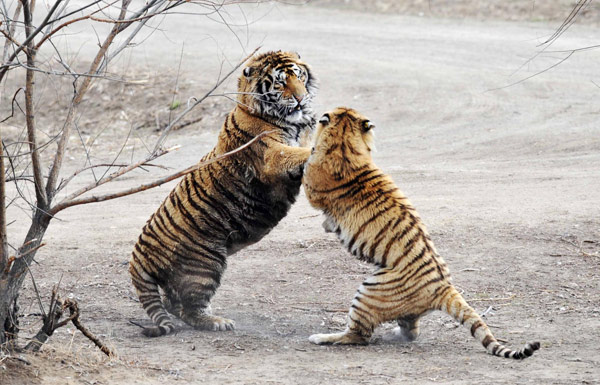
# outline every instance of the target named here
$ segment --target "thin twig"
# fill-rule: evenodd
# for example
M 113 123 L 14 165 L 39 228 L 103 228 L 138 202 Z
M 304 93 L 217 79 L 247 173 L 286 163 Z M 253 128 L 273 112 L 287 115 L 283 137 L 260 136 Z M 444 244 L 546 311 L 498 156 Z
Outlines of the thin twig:
M 76 301 L 71 299 L 67 299 L 64 304 L 64 309 L 68 308 L 71 316 L 69 318 L 77 329 L 85 336 L 89 339 L 105 354 L 110 357 L 116 354 L 109 348 L 99 339 L 91 332 L 81 324 L 79 317 L 79 310 L 78 305 Z
M 202 167 L 229 157 L 245 149 L 263 137 L 276 131 L 267 131 L 261 133 L 245 144 L 233 150 L 192 166 L 173 174 L 155 181 L 115 193 L 76 199 L 65 199 L 51 209 L 50 212 L 54 215 L 60 211 L 72 206 L 90 203 L 100 202 L 118 198 L 144 191 L 161 185 L 195 171 Z M 127 168 L 127 172 L 144 164 L 145 161 L 141 161 Z M 76 192 L 78 196 L 94 188 L 96 184 L 83 188 L 87 190 L 80 193 L 83 189 Z M 121 176 L 124 172 L 118 171 Z
M 6 63 L 8 55 L 9 47 L 9 42 L 13 42 L 12 37 L 15 33 L 16 25 L 16 21 L 18 20 L 20 13 L 22 9 L 22 5 L 21 2 L 17 2 L 17 4 L 12 20 L 8 19 L 7 22 L 7 33 L 4 35 L 7 37 L 7 41 L 5 43 L 2 59 L 2 63 Z
M 46 188 L 46 193 L 49 202 L 54 197 L 56 185 L 66 148 L 66 144 L 70 133 L 71 124 L 78 106 L 91 85 L 92 77 L 85 77 L 77 90 L 75 95 L 72 101 L 63 126 L 63 131 L 58 143 L 58 147 L 50 171 Z M 99 49 L 88 71 L 89 74 L 94 74 L 100 65 L 108 49 L 118 34 L 128 26 L 128 25 L 114 25 L 111 31 Z M 124 19 L 130 0 L 123 0 L 123 4 L 119 15 L 119 19 Z
M 39 152 L 37 149 L 37 144 L 33 102 L 34 88 L 34 72 L 28 69 L 26 73 L 25 102 L 27 132 L 31 154 L 31 158 L 35 183 L 35 187 L 37 206 L 45 210 L 47 205 L 46 195 L 44 193 L 45 185 L 42 170 L 42 165 Z M 35 67 L 35 60 L 36 52 L 33 46 L 33 40 L 29 38 L 32 36 L 32 16 L 29 3 L 23 0 L 23 12 L 25 23 L 26 39 L 27 53 L 27 65 L 30 67 Z M 53 9 L 57 7 L 61 0 L 57 0 Z
M 0 268 L 4 267 L 9 271 L 11 262 L 9 262 L 8 249 L 7 229 L 6 214 L 6 177 L 4 163 L 4 148 L 0 131 Z
M 67 203 L 74 201 L 78 197 L 87 192 L 99 186 L 109 182 L 139 167 L 144 165 L 153 160 L 170 152 L 176 148 L 163 150 L 145 159 L 116 171 L 105 177 L 93 183 L 83 187 L 67 196 L 50 210 L 53 215 L 63 209 L 72 206 Z
M 566 18 L 556 31 L 549 38 L 539 45 L 539 46 L 552 44 L 555 41 L 565 32 L 567 31 L 574 22 L 576 18 L 579 14 L 581 10 L 589 5 L 592 0 L 579 0 L 577 4 L 573 7 L 570 14 Z
M 197 100 L 186 108 L 183 112 L 174 119 L 165 129 L 157 141 L 153 151 L 157 151 L 163 144 L 167 136 L 174 126 L 180 120 L 195 107 L 202 102 L 207 98 L 230 76 L 235 72 L 251 57 L 261 48 L 257 47 L 251 54 L 247 56 L 242 60 L 228 73 L 223 77 L 218 80 L 214 87 L 213 87 L 201 98 Z
M 22 50 L 26 47 L 34 46 L 31 44 L 33 40 L 42 30 L 46 26 L 48 21 L 62 0 L 57 0 L 48 12 L 46 16 L 39 26 L 33 31 L 26 34 L 26 40 L 13 52 L 8 60 L 4 64 L 0 66 L 0 81 L 2 80 L 10 67 L 12 62 Z M 30 13 L 28 1 L 22 1 L 23 6 L 24 16 L 26 12 L 25 10 L 27 7 L 27 13 Z M 31 19 L 31 13 L 27 16 Z M 27 20 L 26 23 L 25 21 L 27 31 Z M 29 23 L 30 28 L 32 23 Z
M 14 116 L 14 110 L 15 112 L 14 105 L 16 104 L 20 107 L 17 102 L 16 99 L 17 96 L 20 91 L 24 91 L 24 88 L 20 86 L 14 94 L 11 103 L 11 114 L 7 117 L 4 119 L 0 121 L 0 123 L 2 123 L 11 118 Z
M 565 61 L 569 59 L 575 52 L 576 51 L 571 51 L 567 56 L 556 63 L 544 69 L 522 79 L 505 86 L 495 88 L 487 90 L 486 92 L 489 91 L 494 91 L 503 89 L 511 87 L 517 85 L 526 81 L 534 77 L 542 74 L 556 67 L 561 64 Z
M 113 5 L 120 0 L 116 0 L 111 3 L 106 4 L 104 7 L 101 7 L 95 11 L 87 15 L 77 18 L 68 21 L 58 26 L 48 33 L 37 43 L 35 48 L 38 49 L 45 43 L 45 41 L 52 37 L 57 32 L 71 24 L 88 19 L 92 18 L 92 14 L 93 15 Z
M 6 275 L 10 272 L 11 266 L 17 259 L 28 255 L 32 253 L 33 252 L 35 252 L 42 247 L 45 246 L 45 243 L 42 243 L 37 246 L 29 250 L 28 250 L 24 253 L 20 254 L 16 256 L 11 256 L 6 264 L 6 266 L 4 270 L 4 274 Z M 37 241 L 37 239 L 35 239 L 29 242 L 30 243 L 33 241 Z M 32 279 L 33 281 L 33 276 Z M 35 282 L 34 285 L 35 287 Z

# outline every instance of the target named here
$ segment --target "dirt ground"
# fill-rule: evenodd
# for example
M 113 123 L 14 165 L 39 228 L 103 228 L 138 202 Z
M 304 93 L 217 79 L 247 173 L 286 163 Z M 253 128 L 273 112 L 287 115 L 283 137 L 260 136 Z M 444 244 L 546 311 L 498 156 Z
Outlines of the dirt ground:
M 342 104 L 358 109 L 376 122 L 376 163 L 391 175 L 416 206 L 467 301 L 483 314 L 496 337 L 517 348 L 527 341 L 541 341 L 542 349 L 522 363 L 492 356 L 449 316 L 435 312 L 423 319 L 421 336 L 415 343 L 401 344 L 389 339 L 392 323 L 381 326 L 368 347 L 322 347 L 308 343 L 310 333 L 343 330 L 346 310 L 359 284 L 374 268 L 347 255 L 333 235 L 323 233 L 319 213 L 310 208 L 303 194 L 282 223 L 260 242 L 233 255 L 213 305 L 213 312 L 236 320 L 235 332 L 199 332 L 185 327 L 175 335 L 147 340 L 129 320 L 144 322 L 147 318 L 132 290 L 127 271 L 128 256 L 145 222 L 173 186 L 174 182 L 132 197 L 65 210 L 51 225 L 32 271 L 40 291 L 48 296 L 52 286 L 61 279 L 62 296 L 79 300 L 83 323 L 117 352 L 118 357 L 107 359 L 73 327 L 59 329 L 39 354 L 0 362 L 0 384 L 156 384 L 175 383 L 238 384 L 319 384 L 472 383 L 600 384 L 600 90 L 599 51 L 580 51 L 561 65 L 521 83 L 506 87 L 556 64 L 566 53 L 537 54 L 539 43 L 552 34 L 558 23 L 539 17 L 513 19 L 507 14 L 468 18 L 420 17 L 350 9 L 331 3 L 326 7 L 263 6 L 246 8 L 245 16 L 256 22 L 237 31 L 247 51 L 261 43 L 265 49 L 297 50 L 320 78 L 317 113 Z M 74 136 L 64 176 L 83 166 L 84 156 L 78 141 L 93 143 L 93 160 L 110 161 L 133 126 L 123 157 L 138 159 L 158 135 L 155 127 L 168 119 L 169 105 L 201 94 L 213 84 L 222 54 L 234 62 L 243 55 L 238 38 L 216 23 L 173 15 L 161 24 L 163 32 L 131 52 L 113 71 L 126 71 L 132 84 L 96 86 L 80 121 L 83 139 Z M 182 148 L 156 162 L 171 168 L 135 172 L 101 191 L 113 191 L 143 183 L 195 163 L 214 144 L 220 124 L 232 104 L 224 98 L 211 99 L 189 120 L 202 119 L 171 134 L 167 146 L 181 144 Z M 592 23 L 575 24 L 551 49 L 558 52 L 598 44 L 600 32 Z M 22 343 L 41 326 L 31 280 L 26 282 L 21 301 Z M 8 211 L 16 221 L 9 228 L 10 241 L 17 244 L 27 230 L 26 206 Z M 69 192 L 89 181 L 91 174 L 74 180 Z M 2 126 L 3 134 L 16 135 L 18 124 Z M 181 44 L 186 41 L 179 81 L 177 77 Z M 80 56 L 91 48 L 82 32 Z M 51 127 L 51 108 L 39 112 Z M 233 79 L 222 90 L 235 91 Z

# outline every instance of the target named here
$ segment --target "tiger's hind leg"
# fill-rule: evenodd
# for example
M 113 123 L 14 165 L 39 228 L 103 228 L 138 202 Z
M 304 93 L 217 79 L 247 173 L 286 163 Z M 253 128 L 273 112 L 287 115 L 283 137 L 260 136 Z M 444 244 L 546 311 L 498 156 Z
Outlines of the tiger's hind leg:
M 326 233 L 335 233 L 339 228 L 337 224 L 334 219 L 327 215 L 325 215 L 325 218 L 322 224 L 322 226 Z
M 176 329 L 162 302 L 158 284 L 154 278 L 150 276 L 136 259 L 131 263 L 129 269 L 133 284 L 143 307 L 153 322 L 157 326 L 149 327 L 145 327 L 141 333 L 148 337 L 156 337 L 171 333 Z
M 359 288 L 352 303 L 348 316 L 348 325 L 344 333 L 330 334 L 317 334 L 309 337 L 309 341 L 318 344 L 368 344 L 374 329 L 383 322 L 396 320 L 400 326 L 400 335 L 408 340 L 413 340 L 419 335 L 418 318 L 427 311 L 418 306 L 419 298 L 412 298 L 408 301 L 404 290 L 396 287 L 394 291 L 386 289 L 398 279 L 398 271 L 387 268 L 380 268 L 371 277 L 367 278 Z
M 189 296 L 184 300 L 184 304 L 179 317 L 185 322 L 196 329 L 200 330 L 219 331 L 223 331 L 234 330 L 235 326 L 235 322 L 233 320 L 210 314 L 210 305 L 200 305 L 200 303 L 204 303 L 204 299 L 199 298 L 203 295 L 197 296 Z
M 176 290 L 174 290 L 170 287 L 164 287 L 164 295 L 162 299 L 163 304 L 167 312 L 178 317 L 180 317 L 181 312 L 183 308 L 183 306 Z
M 399 327 L 393 330 L 396 336 L 396 340 L 400 342 L 412 342 L 418 337 L 420 332 L 419 327 L 419 317 L 415 316 L 407 316 L 396 319 Z
M 368 344 L 374 330 L 381 322 L 398 318 L 393 313 L 387 314 L 382 314 L 379 309 L 384 309 L 389 307 L 389 303 L 384 302 L 379 299 L 381 293 L 373 290 L 379 283 L 390 279 L 391 271 L 386 269 L 381 269 L 372 276 L 366 279 L 359 288 L 354 298 L 348 314 L 348 324 L 346 329 L 343 333 L 325 334 L 317 334 L 309 336 L 309 341 L 315 344 L 357 344 L 364 345 Z
M 221 272 L 212 272 L 213 275 L 218 274 L 218 279 L 212 279 L 212 277 L 205 277 L 201 274 L 192 275 L 184 277 L 180 282 L 180 288 L 179 295 L 181 299 L 181 309 L 179 315 L 182 320 L 196 329 L 200 330 L 219 331 L 234 330 L 236 324 L 233 320 L 217 316 L 211 314 L 210 301 L 219 285 L 220 276 Z

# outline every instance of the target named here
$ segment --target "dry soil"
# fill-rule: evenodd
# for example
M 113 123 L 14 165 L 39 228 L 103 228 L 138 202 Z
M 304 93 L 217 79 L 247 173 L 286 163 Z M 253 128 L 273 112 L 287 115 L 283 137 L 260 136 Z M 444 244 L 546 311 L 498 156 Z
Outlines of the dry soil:
M 133 84 L 98 87 L 90 97 L 81 122 L 84 143 L 94 140 L 93 161 L 111 160 L 130 128 L 134 127 L 123 157 L 141 158 L 146 144 L 156 140 L 155 121 L 168 118 L 168 104 L 202 94 L 213 85 L 223 55 L 233 63 L 260 43 L 264 49 L 297 50 L 321 80 L 315 108 L 319 114 L 337 105 L 353 106 L 376 123 L 376 161 L 414 202 L 466 299 L 484 315 L 494 334 L 514 348 L 538 339 L 542 349 L 523 363 L 489 356 L 467 331 L 447 316 L 436 312 L 424 318 L 420 339 L 405 345 L 387 339 L 393 325 L 382 325 L 368 347 L 313 346 L 307 341 L 310 333 L 343 330 L 346 310 L 359 283 L 374 269 L 345 253 L 334 236 L 322 232 L 321 218 L 301 194 L 288 216 L 263 240 L 231 257 L 222 285 L 214 299 L 213 312 L 236 320 L 235 332 L 199 332 L 186 327 L 175 335 L 147 340 L 129 320 L 145 321 L 146 317 L 130 286 L 127 268 L 129 254 L 144 223 L 175 184 L 172 183 L 132 197 L 65 210 L 52 223 L 32 270 L 41 293 L 47 296 L 53 284 L 61 280 L 61 294 L 79 300 L 83 323 L 115 350 L 119 357 L 107 361 L 74 327 L 59 329 L 39 355 L 23 356 L 31 365 L 9 358 L 0 363 L 0 381 L 4 384 L 161 384 L 178 382 L 216 384 L 312 384 L 477 383 L 592 384 L 600 380 L 600 96 L 599 51 L 579 51 L 559 66 L 537 75 L 565 57 L 566 52 L 539 54 L 538 44 L 552 34 L 558 23 L 536 22 L 536 18 L 445 19 L 333 8 L 270 5 L 244 8 L 246 17 L 255 23 L 237 29 L 239 41 L 228 29 L 205 18 L 171 15 L 160 25 L 161 29 L 111 70 L 118 74 L 126 70 Z M 201 111 L 205 118 L 170 135 L 167 144 L 183 147 L 156 162 L 176 170 L 195 163 L 214 143 L 224 115 L 233 104 L 223 98 L 210 100 Z M 575 25 L 548 50 L 561 51 L 599 44 L 600 32 L 594 25 Z M 23 339 L 39 328 L 38 308 L 30 279 L 21 297 Z M 112 191 L 146 182 L 172 171 L 149 167 L 104 188 Z M 11 242 L 18 243 L 26 229 L 28 208 L 12 208 Z M 85 157 L 78 137 L 74 137 L 64 176 L 83 166 Z M 93 39 L 83 30 L 70 42 L 82 58 L 93 48 Z M 66 193 L 90 181 L 90 173 L 74 180 Z M 39 114 L 52 121 L 49 107 Z M 183 40 L 181 75 L 176 83 Z M 234 79 L 222 91 L 235 91 Z M 245 20 L 234 8 L 231 18 Z M 4 125 L 7 133 L 20 127 Z

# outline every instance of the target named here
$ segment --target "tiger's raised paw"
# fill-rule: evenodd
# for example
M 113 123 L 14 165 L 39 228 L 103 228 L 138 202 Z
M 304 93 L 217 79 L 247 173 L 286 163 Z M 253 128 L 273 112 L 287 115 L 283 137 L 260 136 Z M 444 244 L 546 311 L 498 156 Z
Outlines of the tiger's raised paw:
M 342 345 L 352 344 L 353 345 L 367 345 L 369 341 L 363 337 L 353 333 L 341 332 L 343 333 L 323 334 L 316 334 L 309 336 L 309 342 L 319 345 L 331 344 Z

